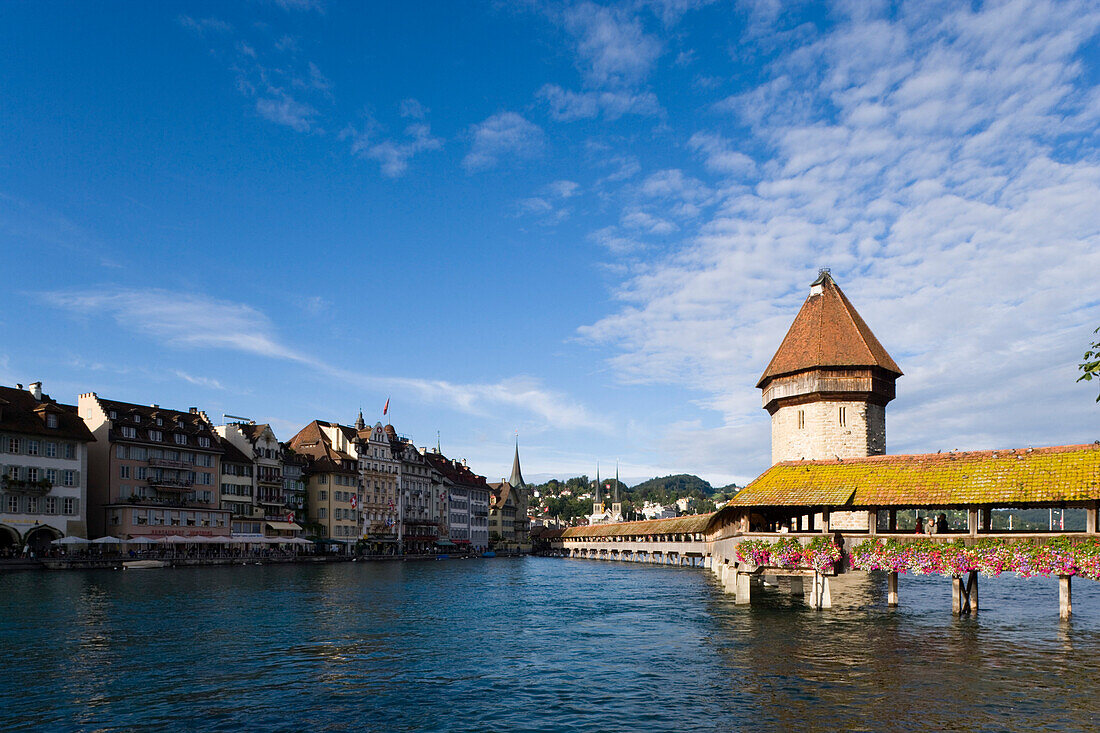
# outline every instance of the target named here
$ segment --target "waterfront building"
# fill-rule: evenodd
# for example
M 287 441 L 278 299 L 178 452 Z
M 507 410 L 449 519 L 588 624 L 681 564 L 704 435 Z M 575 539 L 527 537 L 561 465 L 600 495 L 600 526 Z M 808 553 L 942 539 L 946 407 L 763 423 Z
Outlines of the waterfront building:
M 231 512 L 231 526 L 233 534 L 260 534 L 262 529 L 262 518 L 253 515 L 254 496 L 253 462 L 228 440 L 221 438 L 220 443 L 223 452 L 220 463 L 220 481 L 219 504 L 221 508 Z
M 391 435 L 396 435 L 392 426 L 383 426 L 379 421 L 372 428 L 365 425 L 361 411 L 355 426 L 359 453 L 359 469 L 363 485 L 363 520 L 361 534 L 369 542 L 371 553 L 399 553 L 401 529 L 397 491 L 401 462 L 394 456 Z
M 530 525 L 528 514 L 529 490 L 522 477 L 517 441 L 510 478 L 497 483 L 490 484 L 489 528 L 490 536 L 497 536 L 503 544 L 523 551 L 530 547 Z
M 234 520 L 234 531 L 249 534 L 260 533 L 270 536 L 295 536 L 301 532 L 301 528 L 290 516 L 296 509 L 295 504 L 288 504 L 285 494 L 283 449 L 269 425 L 244 420 L 216 427 L 218 434 L 250 463 L 248 472 L 251 482 L 251 500 L 249 510 Z
M 25 390 L 21 387 L 0 387 L 0 553 L 18 551 L 25 547 L 40 553 L 52 540 L 65 536 L 87 537 L 86 509 L 87 505 L 88 445 L 95 440 L 73 406 L 58 403 L 42 392 L 42 383 L 34 382 Z
M 431 553 L 436 546 L 451 547 L 447 522 L 448 504 L 448 491 L 444 488 L 441 474 L 408 439 L 397 435 L 391 424 L 384 428 L 391 441 L 391 453 L 399 461 L 399 489 L 402 544 L 404 553 L 417 554 Z
M 421 453 L 432 467 L 438 471 L 441 477 L 441 484 L 449 493 L 448 509 L 466 504 L 466 511 L 456 510 L 454 516 L 448 511 L 448 521 L 459 520 L 448 527 L 450 540 L 460 546 L 467 542 L 471 551 L 479 553 L 488 549 L 490 540 L 489 516 L 490 512 L 490 489 L 484 477 L 473 472 L 464 461 L 449 459 L 437 450 Z M 466 523 L 461 525 L 462 517 Z M 468 541 L 464 538 L 468 532 Z
M 219 507 L 222 446 L 213 427 L 197 408 L 182 411 L 103 399 L 93 392 L 79 395 L 78 413 L 96 439 L 89 447 L 88 468 L 88 526 L 92 537 L 108 534 L 118 537 L 180 535 L 226 536 L 231 532 L 231 511 Z
M 360 537 L 360 508 L 363 498 L 363 489 L 360 478 L 358 441 L 356 429 L 335 423 L 315 420 L 305 427 L 287 443 L 288 447 L 307 461 L 306 476 L 306 503 L 307 519 L 319 529 L 321 538 L 347 546 L 355 543 Z
M 306 521 L 304 510 L 306 503 L 306 489 L 305 474 L 308 467 L 308 460 L 294 452 L 287 444 L 280 443 L 282 459 L 283 483 L 283 504 L 288 508 L 287 521 L 297 523 Z
M 660 503 L 645 501 L 640 512 L 646 520 L 664 519 L 673 518 L 678 516 L 677 508 L 675 504 L 667 505 L 661 505 Z

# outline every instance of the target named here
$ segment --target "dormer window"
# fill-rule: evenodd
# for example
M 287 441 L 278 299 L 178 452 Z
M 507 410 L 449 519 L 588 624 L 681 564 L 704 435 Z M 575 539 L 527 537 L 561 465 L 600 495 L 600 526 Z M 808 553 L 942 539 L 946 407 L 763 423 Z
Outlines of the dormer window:
M 183 445 L 187 445 L 187 439 L 186 435 L 176 434 L 175 439 L 176 444 Z
M 132 439 L 136 438 L 136 428 L 129 426 L 125 426 L 121 427 L 121 437 Z
M 52 413 L 46 414 L 46 427 L 56 429 L 58 426 L 58 416 Z
M 163 418 L 159 417 L 157 418 L 156 419 L 156 424 L 159 426 L 163 426 Z
M 205 437 L 199 437 L 198 440 L 199 446 L 206 448 L 210 446 L 210 442 L 209 438 Z M 181 435 L 176 437 L 182 437 Z
M 177 420 L 177 428 L 182 429 L 185 427 L 184 421 L 182 419 L 178 419 L 180 420 Z
M 114 409 L 109 412 L 109 417 L 112 421 L 117 419 L 117 413 Z
M 149 430 L 149 439 L 152 441 L 161 441 L 163 437 L 162 431 L 157 430 Z
M 134 414 L 133 419 L 136 425 L 141 423 L 141 415 L 139 414 Z

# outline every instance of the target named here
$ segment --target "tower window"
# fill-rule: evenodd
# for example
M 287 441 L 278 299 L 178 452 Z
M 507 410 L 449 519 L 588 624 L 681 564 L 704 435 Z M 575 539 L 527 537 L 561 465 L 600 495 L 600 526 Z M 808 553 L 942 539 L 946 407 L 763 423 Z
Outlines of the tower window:
M 805 414 L 804 410 L 798 410 L 798 429 L 805 429 Z
M 838 417 L 840 426 L 846 426 L 846 407 L 842 406 L 839 409 L 839 415 Z

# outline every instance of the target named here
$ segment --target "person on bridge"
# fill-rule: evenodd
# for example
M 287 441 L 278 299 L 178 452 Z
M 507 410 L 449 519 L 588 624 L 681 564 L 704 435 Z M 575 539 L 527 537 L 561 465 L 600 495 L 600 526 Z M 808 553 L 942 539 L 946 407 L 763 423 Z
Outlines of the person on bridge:
M 949 531 L 949 527 L 945 513 L 941 513 L 938 517 L 936 521 L 936 533 L 946 533 Z

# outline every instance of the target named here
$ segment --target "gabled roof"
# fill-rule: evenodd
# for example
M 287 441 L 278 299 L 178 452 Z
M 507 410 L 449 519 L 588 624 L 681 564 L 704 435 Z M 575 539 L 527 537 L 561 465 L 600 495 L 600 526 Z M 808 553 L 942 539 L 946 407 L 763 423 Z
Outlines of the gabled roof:
M 939 507 L 973 505 L 1007 506 L 1024 503 L 1053 503 L 1100 499 L 1100 444 L 1039 448 L 909 455 L 890 455 L 823 461 L 784 462 L 774 465 L 730 500 L 728 507 L 767 506 L 846 507 L 932 506 Z
M 252 465 L 253 461 L 229 441 L 224 438 L 219 438 L 219 444 L 223 452 L 221 459 L 223 463 L 227 462 L 232 463 Z
M 0 431 L 29 435 L 51 436 L 62 439 L 90 442 L 96 440 L 85 423 L 79 416 L 76 407 L 58 403 L 45 394 L 37 401 L 29 391 L 8 387 L 0 387 Z M 47 427 L 46 414 L 53 414 L 57 416 L 57 428 Z
M 828 273 L 824 271 L 811 287 L 811 294 L 804 303 L 778 349 L 756 385 L 762 389 L 767 381 L 775 377 L 815 368 L 830 367 L 877 367 L 900 376 L 902 372 Z
M 295 452 L 308 458 L 311 466 L 315 471 L 358 474 L 357 465 L 357 458 L 334 448 L 328 436 L 322 428 L 336 426 L 336 424 L 315 420 L 298 432 L 287 444 Z M 349 461 L 356 463 L 356 468 L 346 465 Z

